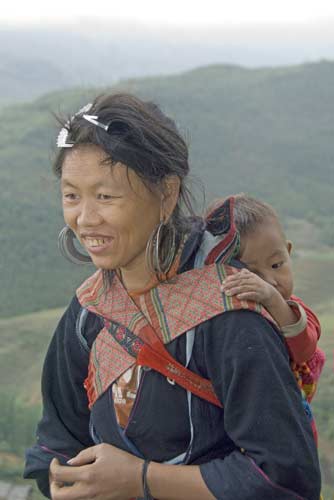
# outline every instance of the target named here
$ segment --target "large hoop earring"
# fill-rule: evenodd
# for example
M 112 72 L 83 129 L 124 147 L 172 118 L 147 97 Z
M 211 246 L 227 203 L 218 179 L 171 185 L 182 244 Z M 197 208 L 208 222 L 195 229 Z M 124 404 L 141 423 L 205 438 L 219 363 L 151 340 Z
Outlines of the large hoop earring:
M 58 238 L 58 246 L 61 253 L 66 259 L 73 263 L 78 264 L 83 264 L 92 263 L 90 256 L 81 253 L 75 246 L 74 241 L 76 237 L 74 232 L 70 228 L 67 224 L 60 232 Z
M 170 221 L 165 224 L 162 220 L 153 231 L 147 243 L 146 250 L 146 263 L 148 268 L 152 273 L 160 275 L 166 275 L 170 269 L 174 261 L 176 253 L 176 230 L 174 225 Z

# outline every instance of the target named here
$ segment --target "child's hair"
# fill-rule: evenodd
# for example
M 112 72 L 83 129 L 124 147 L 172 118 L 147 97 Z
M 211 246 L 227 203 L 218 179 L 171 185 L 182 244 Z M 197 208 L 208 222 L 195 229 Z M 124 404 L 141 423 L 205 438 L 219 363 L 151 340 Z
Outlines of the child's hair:
M 276 222 L 284 235 L 284 232 L 277 213 L 272 206 L 265 202 L 259 200 L 243 193 L 234 195 L 234 208 L 233 212 L 235 225 L 241 237 L 246 236 L 256 230 L 258 226 L 269 220 L 272 220 Z
M 241 238 L 245 237 L 253 232 L 262 224 L 269 221 L 272 221 L 276 223 L 284 239 L 285 235 L 277 213 L 272 206 L 255 198 L 240 192 L 239 194 L 233 195 L 234 201 L 233 217 L 236 228 Z M 217 200 L 210 205 L 206 213 L 205 217 L 208 227 L 217 224 L 220 224 L 221 219 L 227 215 L 219 209 L 230 197 Z

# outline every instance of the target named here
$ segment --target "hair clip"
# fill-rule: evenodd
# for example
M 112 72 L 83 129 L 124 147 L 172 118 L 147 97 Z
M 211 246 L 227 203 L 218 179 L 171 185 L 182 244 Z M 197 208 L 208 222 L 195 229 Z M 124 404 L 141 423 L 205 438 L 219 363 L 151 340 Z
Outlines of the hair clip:
M 58 148 L 69 148 L 73 147 L 73 143 L 68 143 L 67 140 L 69 134 L 69 130 L 68 127 L 70 127 L 71 123 L 75 117 L 83 113 L 89 112 L 93 105 L 92 103 L 88 103 L 72 116 L 69 121 L 67 121 L 65 125 L 60 131 L 57 138 L 56 143 L 56 144 Z
M 65 127 L 63 127 L 60 131 L 57 138 L 56 143 L 57 147 L 60 148 L 68 148 L 73 147 L 73 143 L 67 143 L 68 133 L 69 135 L 69 130 Z M 68 121 L 67 124 L 65 125 L 68 125 Z
M 109 131 L 108 130 L 109 125 L 106 125 L 98 121 L 98 116 L 85 114 L 83 116 L 84 119 L 93 124 L 105 130 L 105 131 Z

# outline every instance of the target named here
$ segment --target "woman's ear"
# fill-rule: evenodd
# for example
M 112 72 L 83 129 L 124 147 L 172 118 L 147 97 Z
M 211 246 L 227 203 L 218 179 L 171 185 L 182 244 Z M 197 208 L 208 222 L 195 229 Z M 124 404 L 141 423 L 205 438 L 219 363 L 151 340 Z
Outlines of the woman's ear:
M 289 254 L 290 256 L 292 251 L 293 246 L 292 242 L 289 240 L 287 240 L 287 250 Z
M 177 175 L 170 175 L 165 179 L 163 183 L 162 206 L 162 219 L 165 221 L 169 220 L 177 204 L 179 198 L 181 181 Z

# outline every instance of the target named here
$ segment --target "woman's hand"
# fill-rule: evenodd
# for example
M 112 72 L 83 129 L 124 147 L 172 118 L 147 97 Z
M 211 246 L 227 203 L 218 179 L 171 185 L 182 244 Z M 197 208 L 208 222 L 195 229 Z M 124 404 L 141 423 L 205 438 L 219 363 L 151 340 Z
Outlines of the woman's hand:
M 236 295 L 239 300 L 252 300 L 262 304 L 266 307 L 269 307 L 273 299 L 279 292 L 270 284 L 262 279 L 258 275 L 244 268 L 241 271 L 230 276 L 225 279 L 221 287 L 222 291 L 228 296 L 232 296 Z
M 50 465 L 49 473 L 51 498 L 54 500 L 82 500 L 86 499 L 115 500 L 126 500 L 143 495 L 141 479 L 141 473 L 143 460 L 111 445 L 105 444 L 102 444 L 82 450 L 78 455 L 68 462 L 69 466 L 64 466 L 60 465 L 57 459 L 53 459 Z

